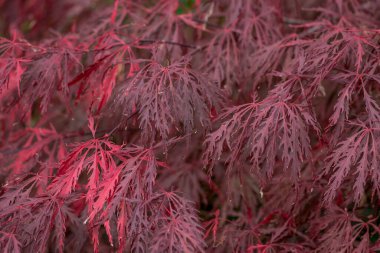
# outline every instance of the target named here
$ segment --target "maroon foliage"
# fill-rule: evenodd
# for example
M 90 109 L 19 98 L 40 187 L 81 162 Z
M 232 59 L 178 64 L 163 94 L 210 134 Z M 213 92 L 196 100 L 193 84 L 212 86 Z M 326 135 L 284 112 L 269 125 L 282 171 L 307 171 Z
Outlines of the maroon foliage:
M 157 252 L 241 252 L 260 253 L 283 252 L 326 252 L 371 253 L 380 251 L 380 88 L 380 1 L 376 0 L 115 0 L 0 0 L 0 252 Z

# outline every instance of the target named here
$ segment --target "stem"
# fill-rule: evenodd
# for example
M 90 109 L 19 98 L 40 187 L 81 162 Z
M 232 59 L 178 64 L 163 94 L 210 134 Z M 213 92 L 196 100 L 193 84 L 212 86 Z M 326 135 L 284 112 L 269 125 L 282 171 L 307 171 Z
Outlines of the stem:
M 151 40 L 147 39 L 145 40 L 139 40 L 138 42 L 141 44 L 155 44 L 153 43 L 162 44 L 166 44 L 179 46 L 183 47 L 192 48 L 194 49 L 197 48 L 196 46 L 185 44 L 177 42 L 168 41 L 160 40 Z

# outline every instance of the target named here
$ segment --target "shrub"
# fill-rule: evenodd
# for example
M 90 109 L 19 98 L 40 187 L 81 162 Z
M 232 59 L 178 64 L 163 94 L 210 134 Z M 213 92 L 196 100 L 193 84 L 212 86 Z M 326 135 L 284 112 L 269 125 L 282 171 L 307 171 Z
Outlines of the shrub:
M 380 1 L 348 0 L 204 0 L 113 0 L 15 0 L 0 2 L 0 185 L 0 248 L 5 252 L 292 252 L 380 252 L 379 202 L 380 186 L 380 29 Z

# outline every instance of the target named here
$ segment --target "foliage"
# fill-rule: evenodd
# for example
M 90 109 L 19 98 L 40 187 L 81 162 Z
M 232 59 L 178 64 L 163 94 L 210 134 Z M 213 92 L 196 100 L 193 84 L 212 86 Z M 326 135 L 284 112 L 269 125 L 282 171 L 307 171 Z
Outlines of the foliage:
M 273 252 L 380 252 L 380 85 L 380 2 L 376 0 L 176 0 L 60 0 L 0 0 L 0 247 L 3 252 L 238 252 L 266 253 Z

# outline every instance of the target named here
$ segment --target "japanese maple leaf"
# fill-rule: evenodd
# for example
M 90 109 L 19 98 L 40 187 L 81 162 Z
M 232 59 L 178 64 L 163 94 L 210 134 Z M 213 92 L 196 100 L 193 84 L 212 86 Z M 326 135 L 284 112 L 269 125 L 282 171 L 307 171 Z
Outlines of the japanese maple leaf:
M 164 192 L 161 196 L 157 196 L 159 203 L 160 208 L 159 212 L 162 212 L 162 216 L 158 217 L 157 224 L 158 227 L 153 235 L 152 242 L 151 251 L 154 252 L 204 252 L 203 230 L 200 224 L 195 210 L 192 206 L 191 203 L 182 198 L 174 192 Z
M 172 128 L 182 128 L 185 133 L 189 133 L 196 128 L 201 128 L 206 129 L 210 127 L 210 112 L 212 108 L 220 108 L 224 100 L 223 94 L 216 85 L 209 80 L 205 75 L 190 68 L 189 64 L 190 58 L 185 57 L 166 66 L 154 60 L 149 61 L 133 78 L 122 85 L 121 89 L 116 96 L 116 106 L 122 110 L 123 114 L 129 117 L 136 111 L 138 112 L 139 126 L 142 131 L 142 136 L 151 141 L 156 137 L 160 137 L 167 140 L 172 132 Z
M 318 239 L 319 243 L 316 252 L 371 252 L 372 243 L 370 241 L 371 236 L 379 235 L 380 231 L 376 223 L 377 218 L 371 218 L 365 221 L 355 215 L 335 206 L 332 206 L 326 215 L 315 221 L 314 225 L 319 231 Z
M 355 178 L 355 182 L 353 186 L 353 193 L 355 202 L 359 203 L 365 192 L 364 188 L 368 180 L 372 181 L 374 191 L 378 193 L 380 189 L 380 175 L 377 169 L 379 165 L 379 130 L 380 129 L 368 126 L 362 122 L 357 123 L 351 123 L 352 126 L 356 131 L 339 142 L 334 148 L 331 154 L 326 159 L 325 174 L 331 174 L 329 181 L 329 185 L 324 198 L 325 202 L 330 203 L 335 199 L 336 192 L 343 183 L 346 178 L 351 177 Z
M 59 93 L 67 98 L 69 95 L 69 89 L 68 85 L 73 74 L 82 66 L 79 59 L 80 55 L 76 53 L 75 48 L 69 40 L 62 40 L 61 42 L 65 46 L 47 48 L 44 53 L 41 53 L 32 57 L 32 61 L 28 62 L 21 84 L 21 94 L 27 98 L 23 102 L 26 108 L 30 107 L 38 98 L 41 98 L 41 108 L 42 112 L 46 112 L 51 100 L 55 94 Z
M 36 195 L 35 187 L 47 188 L 43 186 L 43 181 L 39 175 L 32 176 L 28 175 L 17 179 L 11 183 L 13 183 L 6 187 L 0 199 L 0 207 L 1 213 L 0 218 L 0 222 L 2 226 L 2 230 L 9 234 L 15 233 L 21 245 L 23 250 L 30 251 L 36 251 L 41 252 L 45 251 L 50 237 L 52 237 L 55 242 L 57 252 L 63 252 L 65 237 L 65 232 L 69 222 L 79 224 L 77 218 L 69 207 L 70 203 L 69 197 L 66 201 L 46 194 L 46 191 Z M 22 219 L 26 223 L 20 224 Z
M 4 171 L 14 170 L 14 173 L 29 172 L 30 168 L 34 166 L 37 162 L 48 164 L 51 166 L 63 159 L 66 153 L 66 148 L 64 144 L 63 136 L 60 134 L 51 125 L 51 128 L 35 127 L 12 132 L 9 137 L 4 148 L 0 149 L 1 155 L 0 163 L 3 167 Z M 46 171 L 48 176 L 49 171 Z M 8 158 L 12 157 L 12 159 Z
M 206 150 L 204 154 L 204 161 L 207 163 L 211 162 L 211 168 L 222 154 L 225 144 L 231 152 L 227 157 L 228 168 L 227 172 L 229 173 L 237 162 L 246 160 L 250 162 L 253 170 L 260 170 L 270 177 L 272 175 L 275 164 L 276 158 L 280 159 L 283 163 L 284 170 L 290 169 L 293 178 L 297 178 L 303 161 L 309 157 L 310 153 L 310 140 L 308 136 L 308 131 L 309 127 L 318 132 L 318 125 L 313 115 L 307 109 L 306 105 L 292 102 L 286 98 L 282 100 L 274 97 L 269 97 L 264 101 L 245 104 L 228 109 L 220 118 L 225 119 L 220 128 L 208 136 L 205 142 Z
M 135 54 L 131 45 L 126 42 L 117 34 L 113 31 L 107 31 L 101 35 L 91 44 L 95 44 L 89 49 L 85 49 L 91 52 L 89 62 L 91 63 L 86 67 L 84 71 L 76 76 L 69 82 L 68 86 L 76 86 L 77 100 L 84 100 L 88 99 L 91 108 L 94 111 L 99 113 L 109 100 L 119 78 L 123 80 L 133 76 L 138 69 L 138 63 L 135 59 Z
M 176 13 L 181 4 L 178 1 L 160 0 L 153 6 L 149 8 L 141 8 L 141 5 L 138 9 L 142 9 L 143 15 L 131 15 L 135 20 L 135 27 L 142 40 L 156 40 L 165 42 L 182 43 L 186 44 L 185 35 L 186 28 L 200 29 L 201 25 L 192 20 L 192 15 L 186 13 L 182 14 Z M 181 54 L 181 47 L 170 47 L 172 55 L 177 56 Z

